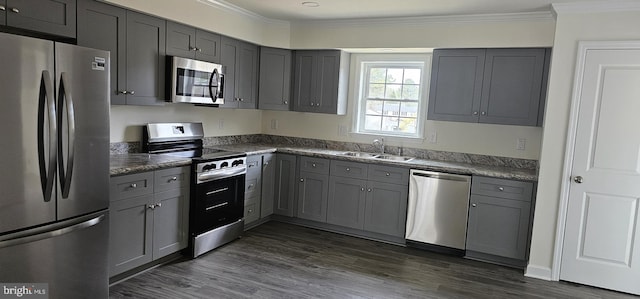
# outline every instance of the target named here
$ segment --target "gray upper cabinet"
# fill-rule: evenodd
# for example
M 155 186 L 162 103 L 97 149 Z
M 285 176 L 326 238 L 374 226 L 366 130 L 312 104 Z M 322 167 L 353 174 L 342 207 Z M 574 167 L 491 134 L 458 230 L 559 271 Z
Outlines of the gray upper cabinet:
M 71 38 L 76 38 L 76 0 L 8 0 L 4 1 L 0 1 L 0 24 L 22 29 L 48 34 Z
M 291 217 L 294 217 L 294 203 L 296 188 L 296 169 L 297 159 L 295 155 L 283 154 L 277 154 L 276 156 L 275 175 L 274 209 L 273 214 Z
M 169 55 L 194 59 L 216 63 L 220 63 L 220 51 L 221 39 L 220 35 L 202 30 L 189 26 L 169 21 L 167 22 L 166 54 Z
M 165 92 L 164 86 L 165 82 L 165 57 L 166 23 L 164 20 L 131 11 L 127 11 L 127 25 L 126 68 L 127 72 L 126 89 L 121 93 L 126 93 L 127 97 L 126 104 L 141 105 L 153 105 L 164 104 Z
M 79 0 L 78 5 L 78 34 L 77 41 L 78 45 L 110 51 L 111 66 L 111 104 L 148 105 L 160 105 L 165 103 L 165 38 L 166 22 L 161 19 L 129 11 L 99 2 L 87 0 Z
M 292 51 L 290 50 L 264 47 L 260 47 L 260 57 L 258 99 L 258 105 L 259 109 L 272 110 L 290 110 L 291 76 Z
M 295 64 L 294 68 L 293 111 L 322 113 L 343 115 L 346 113 L 347 87 L 349 68 L 349 54 L 341 51 L 333 50 L 294 50 Z
M 543 90 L 544 72 L 545 68 L 548 63 L 545 54 L 548 50 L 543 48 L 515 48 L 511 49 L 438 49 L 434 51 L 433 57 L 429 104 L 428 119 L 436 120 L 534 126 L 538 125 L 541 102 L 544 96 Z
M 111 104 L 117 104 L 121 105 L 126 104 L 127 95 L 119 92 L 126 89 L 126 10 L 99 2 L 91 0 L 78 0 L 78 8 L 77 21 L 79 26 L 77 32 L 77 45 L 110 51 L 110 61 L 111 75 L 110 79 L 111 97 Z
M 260 218 L 264 218 L 273 214 L 274 210 L 274 203 L 276 180 L 276 154 L 263 154 L 262 175 L 262 201 L 260 214 Z
M 501 179 L 473 176 L 466 244 L 467 256 L 518 266 L 524 266 L 525 262 L 530 231 L 531 221 L 531 203 L 533 195 L 533 183 Z
M 257 108 L 257 86 L 258 64 L 258 46 L 223 36 L 221 39 L 221 63 L 223 66 L 223 72 L 225 76 L 224 97 L 224 104 L 219 106 L 222 108 L 236 108 L 253 109 Z

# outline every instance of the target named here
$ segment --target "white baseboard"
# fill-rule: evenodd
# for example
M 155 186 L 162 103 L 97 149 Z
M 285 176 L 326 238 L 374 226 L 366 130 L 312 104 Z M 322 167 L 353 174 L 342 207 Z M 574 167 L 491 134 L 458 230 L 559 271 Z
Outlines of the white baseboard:
M 528 265 L 526 268 L 524 276 L 543 280 L 551 281 L 552 273 L 551 268 L 532 265 Z

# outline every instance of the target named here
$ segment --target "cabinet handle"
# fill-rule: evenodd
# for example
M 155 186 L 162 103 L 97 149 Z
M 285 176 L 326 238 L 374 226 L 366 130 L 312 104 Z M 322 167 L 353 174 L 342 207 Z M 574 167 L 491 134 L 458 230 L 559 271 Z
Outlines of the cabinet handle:
M 197 48 L 198 53 L 199 52 L 202 52 L 202 49 L 201 48 Z
M 15 8 L 11 8 L 11 11 L 15 13 L 19 13 L 20 12 L 19 9 Z
M 192 51 L 197 51 L 197 48 L 195 47 L 189 47 L 189 50 Z
M 475 207 L 477 207 L 477 205 L 478 204 L 474 203 L 470 206 Z
M 7 9 L 5 7 L 0 5 L 0 11 L 4 11 Z
M 304 179 L 302 178 L 300 178 L 300 182 L 304 182 Z
M 361 187 L 361 191 L 365 191 L 365 188 L 363 187 Z
M 130 183 L 130 188 L 137 188 L 137 184 L 136 183 L 132 183 L 131 185 Z
M 370 188 L 367 189 L 368 192 L 372 192 L 372 189 Z
M 314 103 L 312 102 L 311 101 L 310 106 L 314 106 Z
M 386 176 L 390 176 L 391 175 L 388 171 L 386 174 Z
M 350 168 L 348 167 L 347 166 L 346 171 L 350 171 Z
M 151 210 L 155 209 L 156 205 L 154 204 L 150 204 L 149 206 L 148 204 L 148 209 L 153 209 Z
M 498 187 L 499 192 L 500 191 L 504 191 L 504 187 Z
M 316 168 L 316 163 L 312 163 L 312 167 L 315 168 Z
M 245 100 L 243 98 L 239 98 L 239 101 L 243 102 Z
M 129 91 L 130 96 L 131 95 L 134 95 L 135 93 L 135 91 Z
M 159 207 L 163 206 L 162 205 L 162 203 L 158 203 L 154 206 Z
M 118 91 L 118 93 L 122 94 L 126 94 L 124 95 L 128 94 L 128 91 L 124 90 L 120 90 L 122 91 Z
M 285 100 L 284 102 L 283 100 L 283 104 L 287 105 L 288 103 L 289 102 Z
M 248 188 L 249 189 L 253 188 L 254 186 L 253 182 L 252 184 L 249 185 Z
M 249 209 L 248 211 L 248 215 L 249 214 L 253 213 L 253 209 Z
M 486 112 L 482 111 L 484 112 L 481 112 L 481 115 L 484 115 L 482 116 L 486 115 Z
M 167 181 L 170 182 L 177 181 L 177 177 L 176 178 L 175 176 L 171 178 Z
M 478 115 L 478 113 L 479 112 L 475 111 L 474 110 L 473 115 Z

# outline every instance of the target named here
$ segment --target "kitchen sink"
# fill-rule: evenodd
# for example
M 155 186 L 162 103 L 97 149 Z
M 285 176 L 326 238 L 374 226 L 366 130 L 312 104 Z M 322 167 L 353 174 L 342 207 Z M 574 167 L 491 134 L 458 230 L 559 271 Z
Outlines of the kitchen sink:
M 341 155 L 353 157 L 370 158 L 374 158 L 378 157 L 378 154 L 369 153 L 363 152 L 345 152 L 340 154 Z
M 414 159 L 414 157 L 395 156 L 393 155 L 379 155 L 372 158 L 384 160 L 399 161 L 405 161 L 403 162 L 409 161 Z

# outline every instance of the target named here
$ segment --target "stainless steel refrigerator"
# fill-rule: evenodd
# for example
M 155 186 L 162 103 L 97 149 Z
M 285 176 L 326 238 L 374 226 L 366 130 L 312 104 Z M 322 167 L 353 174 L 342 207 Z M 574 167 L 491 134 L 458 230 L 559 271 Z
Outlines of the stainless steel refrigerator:
M 109 150 L 109 52 L 91 49 L 44 40 L 0 33 L 0 152 L 0 285 L 9 283 L 30 285 L 37 283 L 47 283 L 49 298 L 108 298 L 108 260 Z

